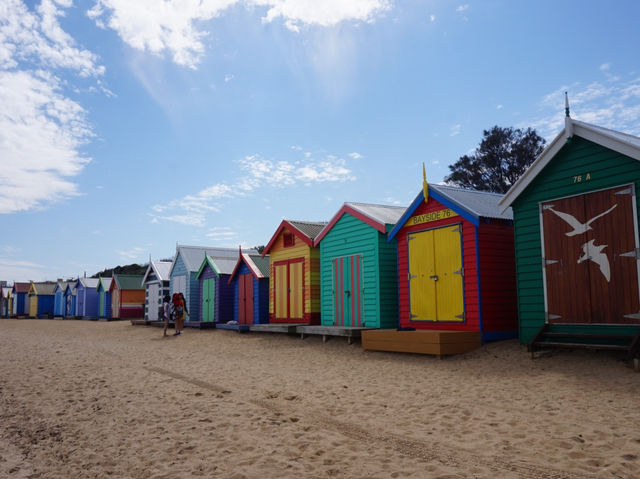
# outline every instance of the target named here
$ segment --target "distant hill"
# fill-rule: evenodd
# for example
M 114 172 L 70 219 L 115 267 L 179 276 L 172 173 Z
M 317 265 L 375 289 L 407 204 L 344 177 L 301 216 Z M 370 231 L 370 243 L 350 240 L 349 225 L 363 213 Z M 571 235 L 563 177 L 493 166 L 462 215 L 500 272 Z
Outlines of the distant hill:
M 94 278 L 96 278 L 100 276 L 105 277 L 112 277 L 114 273 L 121 274 L 144 275 L 147 269 L 148 264 L 141 265 L 137 264 L 130 264 L 128 265 L 118 266 L 114 267 L 116 268 L 106 269 L 91 276 Z

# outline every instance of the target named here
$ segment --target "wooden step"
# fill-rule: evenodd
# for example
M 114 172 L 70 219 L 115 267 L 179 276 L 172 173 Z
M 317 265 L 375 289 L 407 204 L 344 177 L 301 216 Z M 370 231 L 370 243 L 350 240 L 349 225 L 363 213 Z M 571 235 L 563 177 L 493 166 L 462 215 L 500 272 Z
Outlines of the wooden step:
M 541 336 L 545 338 L 552 338 L 567 337 L 583 339 L 598 339 L 607 340 L 611 339 L 618 340 L 626 340 L 630 342 L 634 339 L 634 335 L 616 334 L 609 334 L 587 333 L 554 332 L 544 331 Z
M 554 348 L 581 349 L 595 349 L 610 350 L 629 351 L 629 345 L 602 344 L 584 343 L 565 342 L 549 341 L 538 341 L 532 345 L 536 348 Z

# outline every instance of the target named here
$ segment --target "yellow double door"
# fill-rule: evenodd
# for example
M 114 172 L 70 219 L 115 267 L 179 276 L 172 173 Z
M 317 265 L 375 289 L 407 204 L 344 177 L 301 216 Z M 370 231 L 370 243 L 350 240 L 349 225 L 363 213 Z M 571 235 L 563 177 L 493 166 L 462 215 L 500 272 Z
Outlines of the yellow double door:
M 463 274 L 461 244 L 461 224 L 408 234 L 409 276 L 410 316 L 411 321 L 464 321 Z
M 304 316 L 304 258 L 280 261 L 274 264 L 274 273 L 275 319 L 280 320 L 301 320 Z

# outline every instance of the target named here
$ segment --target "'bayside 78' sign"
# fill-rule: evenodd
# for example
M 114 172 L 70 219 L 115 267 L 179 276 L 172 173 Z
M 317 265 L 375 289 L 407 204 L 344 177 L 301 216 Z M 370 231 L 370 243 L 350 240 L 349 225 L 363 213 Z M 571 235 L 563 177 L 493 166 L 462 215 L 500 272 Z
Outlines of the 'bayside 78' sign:
M 413 216 L 407 221 L 406 226 L 411 226 L 431 222 L 453 217 L 458 216 L 458 214 L 450 209 L 449 208 L 435 211 L 420 215 Z

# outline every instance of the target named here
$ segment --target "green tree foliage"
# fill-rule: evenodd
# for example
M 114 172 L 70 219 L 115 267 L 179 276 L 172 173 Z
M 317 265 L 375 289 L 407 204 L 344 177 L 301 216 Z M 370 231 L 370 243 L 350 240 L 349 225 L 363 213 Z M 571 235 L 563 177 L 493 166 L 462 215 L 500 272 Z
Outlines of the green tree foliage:
M 119 274 L 123 274 L 144 275 L 148 265 L 130 264 L 122 266 L 117 266 L 114 268 L 107 268 L 100 272 L 93 275 L 92 277 L 97 278 L 98 276 L 107 277 L 111 277 L 114 273 Z
M 446 182 L 459 186 L 472 189 L 501 193 L 505 193 L 525 171 L 544 149 L 546 141 L 530 128 L 526 130 L 495 126 L 488 130 L 484 130 L 483 139 L 472 155 L 464 155 L 455 163 L 449 166 L 451 174 L 445 178 Z

